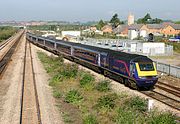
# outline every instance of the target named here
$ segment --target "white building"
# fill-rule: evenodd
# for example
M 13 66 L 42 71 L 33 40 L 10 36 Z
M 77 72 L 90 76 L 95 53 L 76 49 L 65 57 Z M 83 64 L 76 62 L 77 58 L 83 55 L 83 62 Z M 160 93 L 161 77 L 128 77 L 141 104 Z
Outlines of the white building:
M 140 30 L 143 25 L 144 24 L 134 24 L 130 26 L 129 25 L 128 32 L 128 38 L 132 40 L 141 36 L 145 36 L 146 34 L 147 33 Z
M 145 54 L 153 54 L 151 55 L 158 54 L 164 54 L 165 52 L 165 43 L 142 43 L 142 52 Z
M 165 54 L 165 43 L 157 43 L 143 42 L 144 43 L 136 42 L 130 42 L 132 43 L 128 43 L 127 47 L 129 48 L 129 52 L 140 53 L 148 55 L 156 55 Z
M 80 37 L 81 33 L 80 31 L 62 31 L 61 33 L 62 37 L 66 37 L 68 35 L 69 36 Z
M 138 33 L 139 35 L 138 31 L 134 30 L 128 30 L 128 38 L 132 40 L 138 37 Z
M 46 37 L 56 37 L 58 34 L 54 31 L 49 31 L 51 30 L 47 31 L 39 31 L 43 33 L 43 35 L 41 36 Z

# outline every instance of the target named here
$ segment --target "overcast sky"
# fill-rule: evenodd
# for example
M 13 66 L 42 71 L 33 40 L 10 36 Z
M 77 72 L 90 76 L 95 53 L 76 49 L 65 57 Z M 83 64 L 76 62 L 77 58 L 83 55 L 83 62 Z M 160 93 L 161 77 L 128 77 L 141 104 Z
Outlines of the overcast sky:
M 165 19 L 180 20 L 180 0 L 1 0 L 0 3 L 0 21 L 7 21 L 14 20 L 18 21 L 43 20 L 70 21 L 70 22 L 77 21 L 85 22 L 88 21 L 96 21 L 101 19 L 105 20 L 109 20 L 115 12 L 116 13 L 118 14 L 120 19 L 122 20 L 126 20 L 127 18 L 128 13 L 130 12 L 134 14 L 136 19 L 142 17 L 147 13 L 151 14 L 152 18 L 156 18 L 154 17 Z

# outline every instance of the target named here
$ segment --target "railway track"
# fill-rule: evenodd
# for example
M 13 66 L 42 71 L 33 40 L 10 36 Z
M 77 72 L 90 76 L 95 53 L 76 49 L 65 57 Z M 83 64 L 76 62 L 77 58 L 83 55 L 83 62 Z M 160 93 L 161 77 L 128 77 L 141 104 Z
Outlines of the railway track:
M 165 91 L 169 93 L 174 95 L 175 96 L 180 98 L 180 88 L 174 86 L 161 82 L 157 81 L 159 82 L 154 86 Z
M 11 59 L 11 57 L 13 54 L 22 36 L 24 32 L 20 32 L 22 33 L 18 36 L 13 44 L 9 49 L 2 57 L 0 61 L 0 76 L 2 76 L 5 69 L 8 63 Z M 10 43 L 13 39 L 9 39 L 8 41 L 2 44 L 1 43 L 0 50 L 1 50 Z
M 156 100 L 161 102 L 175 109 L 180 111 L 180 103 L 179 105 L 180 101 L 174 98 L 172 98 L 162 93 L 155 91 L 139 91 L 142 93 L 154 99 L 156 99 Z
M 34 68 L 32 55 L 31 50 L 31 44 L 27 41 L 26 40 L 25 47 L 24 64 L 23 73 L 22 86 L 21 99 L 20 103 L 21 101 L 20 119 L 20 124 L 32 123 L 36 123 L 41 124 L 41 116 L 39 103 L 37 90 L 36 86 L 36 82 Z
M 2 43 L 0 45 L 0 50 L 1 50 L 5 47 L 12 41 L 12 37 Z

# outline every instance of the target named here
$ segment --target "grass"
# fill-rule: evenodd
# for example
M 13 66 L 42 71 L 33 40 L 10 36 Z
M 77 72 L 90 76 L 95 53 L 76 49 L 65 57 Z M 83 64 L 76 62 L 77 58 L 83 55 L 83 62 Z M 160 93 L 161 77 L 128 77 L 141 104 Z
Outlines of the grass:
M 61 98 L 62 97 L 62 93 L 60 91 L 56 90 L 53 91 L 53 96 L 56 98 Z
M 128 100 L 126 105 L 130 106 L 129 107 L 134 109 L 140 112 L 145 112 L 147 110 L 147 106 L 148 104 L 146 100 L 141 98 L 138 96 L 134 97 L 133 97 Z
M 152 112 L 151 115 L 148 116 L 150 116 L 148 122 L 148 124 L 176 124 L 175 118 L 172 114 L 167 112 L 163 113 L 161 113 L 154 111 L 156 112 Z
M 180 53 L 180 43 L 174 43 L 166 42 L 166 44 L 171 45 L 173 46 L 173 50 L 178 53 Z
M 103 96 L 98 99 L 96 107 L 101 109 L 102 108 L 111 109 L 115 108 L 116 104 L 115 105 L 115 101 L 117 98 L 117 94 L 113 93 L 115 94 L 111 94 L 105 95 Z
M 108 80 L 103 80 L 101 81 L 97 84 L 96 89 L 101 92 L 106 92 L 111 90 L 110 85 L 110 81 Z
M 83 98 L 79 92 L 78 90 L 72 89 L 74 90 L 70 90 L 65 96 L 65 102 L 70 103 L 76 104 L 82 101 L 83 99 Z
M 71 119 L 69 114 L 67 113 L 63 113 L 63 116 L 62 114 L 64 122 L 67 123 L 73 123 L 73 120 Z
M 49 84 L 53 89 L 53 95 L 56 99 L 58 105 L 61 106 L 60 113 L 67 113 L 62 115 L 65 123 L 77 124 L 81 123 L 86 124 L 125 124 L 138 123 L 155 124 L 162 123 L 166 124 L 170 123 L 175 124 L 175 119 L 173 115 L 169 113 L 152 112 L 148 112 L 146 108 L 147 108 L 147 101 L 144 99 L 137 96 L 130 96 L 126 94 L 128 93 L 123 92 L 119 94 L 114 93 L 111 87 L 109 80 L 101 80 L 97 82 L 92 74 L 81 69 L 81 71 L 76 64 L 65 63 L 61 57 L 56 57 L 48 56 L 42 53 L 37 53 L 44 66 L 46 70 L 51 77 Z
M 91 114 L 90 114 L 86 116 L 85 116 L 83 120 L 83 124 L 98 124 L 97 119 L 97 117 Z
M 81 77 L 82 77 L 79 82 L 81 87 L 87 90 L 92 90 L 94 87 L 94 83 L 95 79 L 90 73 L 84 72 L 86 73 L 81 73 Z
M 120 107 L 117 111 L 117 116 L 115 122 L 118 124 L 133 124 L 135 121 L 135 117 L 134 113 L 131 112 L 131 111 L 121 108 Z

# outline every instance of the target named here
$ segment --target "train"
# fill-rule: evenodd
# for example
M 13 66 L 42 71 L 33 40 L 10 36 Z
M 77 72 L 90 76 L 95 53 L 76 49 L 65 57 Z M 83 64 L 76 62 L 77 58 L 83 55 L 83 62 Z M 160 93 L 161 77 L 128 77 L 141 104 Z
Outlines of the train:
M 155 63 L 149 58 L 146 56 L 136 54 L 132 54 L 124 52 L 116 51 L 99 47 L 86 45 L 85 44 L 75 43 L 67 41 L 52 39 L 40 36 L 38 36 L 32 33 L 28 32 L 26 34 L 26 39 L 34 44 L 47 50 L 52 52 L 57 55 L 61 55 L 65 58 L 70 60 L 87 67 L 105 76 L 113 79 L 121 83 L 124 83 L 124 85 L 137 90 L 144 89 L 152 89 L 158 80 L 158 76 Z

